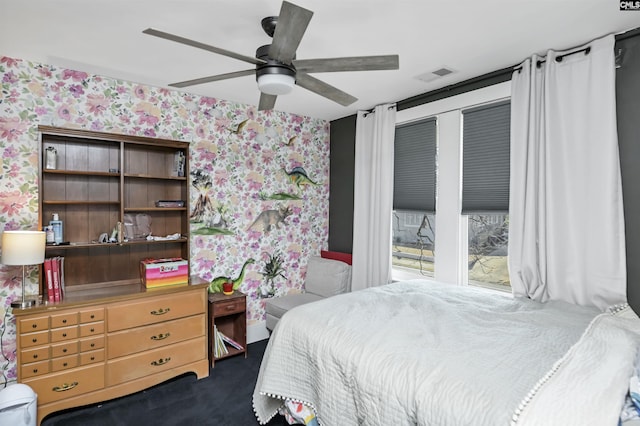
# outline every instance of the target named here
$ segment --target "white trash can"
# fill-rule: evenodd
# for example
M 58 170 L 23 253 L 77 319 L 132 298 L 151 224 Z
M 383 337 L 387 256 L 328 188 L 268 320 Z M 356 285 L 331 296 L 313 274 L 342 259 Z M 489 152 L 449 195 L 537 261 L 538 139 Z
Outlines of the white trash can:
M 27 385 L 23 384 L 15 384 L 0 390 L 0 425 L 23 426 L 36 426 L 37 422 L 37 396 L 33 390 Z

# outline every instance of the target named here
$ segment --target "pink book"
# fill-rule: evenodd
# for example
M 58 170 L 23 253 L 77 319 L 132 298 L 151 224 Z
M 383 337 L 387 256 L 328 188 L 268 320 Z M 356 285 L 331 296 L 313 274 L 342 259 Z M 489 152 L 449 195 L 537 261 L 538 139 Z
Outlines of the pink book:
M 53 289 L 54 301 L 57 302 L 61 301 L 60 284 L 59 266 L 58 262 L 59 262 L 58 258 L 53 258 L 51 261 L 51 265 L 53 281 Z
M 52 258 L 46 258 L 44 264 L 45 277 L 47 292 L 48 301 L 53 302 L 55 301 L 53 285 L 52 266 Z

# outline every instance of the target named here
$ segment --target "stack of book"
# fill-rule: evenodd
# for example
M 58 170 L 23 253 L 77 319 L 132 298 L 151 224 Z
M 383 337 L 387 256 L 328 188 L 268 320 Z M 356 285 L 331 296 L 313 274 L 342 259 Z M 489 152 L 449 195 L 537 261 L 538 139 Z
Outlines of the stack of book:
M 44 262 L 44 273 L 47 291 L 47 299 L 50 303 L 62 301 L 64 297 L 65 290 L 64 275 L 64 257 L 60 256 L 50 258 L 46 258 Z
M 218 330 L 216 326 L 214 326 L 214 357 L 219 358 L 229 354 L 229 348 L 227 348 L 227 345 L 234 348 L 238 350 L 242 350 L 244 348 L 240 344 L 224 334 Z

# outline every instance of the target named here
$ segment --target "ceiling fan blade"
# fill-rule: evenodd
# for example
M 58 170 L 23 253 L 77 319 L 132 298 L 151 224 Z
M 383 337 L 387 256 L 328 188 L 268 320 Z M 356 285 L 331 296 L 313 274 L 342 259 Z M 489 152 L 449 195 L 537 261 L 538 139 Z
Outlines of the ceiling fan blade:
M 269 49 L 269 57 L 286 64 L 291 64 L 301 40 L 311 19 L 313 12 L 283 0 L 281 9 L 278 18 L 272 43 Z
M 296 76 L 296 84 L 319 95 L 329 99 L 343 106 L 347 106 L 357 101 L 358 99 L 330 85 L 307 74 L 300 72 L 298 72 Z
M 260 111 L 267 110 L 271 110 L 274 108 L 277 96 L 275 95 L 271 95 L 263 93 L 261 93 L 259 103 L 258 110 Z
M 266 63 L 263 60 L 243 55 L 237 53 L 213 46 L 192 40 L 179 36 L 161 31 L 152 28 L 148 28 L 142 31 L 143 33 L 161 38 L 183 44 L 198 48 L 246 62 L 257 65 Z
M 179 88 L 202 84 L 216 81 L 251 75 L 255 74 L 255 69 L 250 69 L 248 70 L 238 71 L 206 77 L 184 81 L 175 83 L 169 84 L 169 86 Z
M 382 55 L 380 56 L 370 56 L 352 57 L 330 58 L 299 60 L 294 60 L 293 64 L 298 71 L 310 73 L 321 72 L 360 71 L 379 70 L 395 70 L 399 68 L 399 55 Z

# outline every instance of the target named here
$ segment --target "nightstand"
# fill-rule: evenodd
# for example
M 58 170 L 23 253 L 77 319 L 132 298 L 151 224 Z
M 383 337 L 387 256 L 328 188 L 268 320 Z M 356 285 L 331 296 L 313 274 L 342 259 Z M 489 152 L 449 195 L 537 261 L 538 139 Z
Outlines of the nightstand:
M 238 291 L 234 291 L 233 295 L 225 295 L 221 293 L 209 294 L 208 298 L 209 324 L 209 356 L 211 368 L 213 367 L 216 361 L 232 356 L 244 354 L 245 359 L 247 355 L 246 344 L 246 295 Z M 215 333 L 216 329 L 232 340 L 240 345 L 241 349 L 235 348 L 229 344 L 225 344 L 227 351 L 225 355 L 215 356 Z

